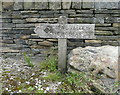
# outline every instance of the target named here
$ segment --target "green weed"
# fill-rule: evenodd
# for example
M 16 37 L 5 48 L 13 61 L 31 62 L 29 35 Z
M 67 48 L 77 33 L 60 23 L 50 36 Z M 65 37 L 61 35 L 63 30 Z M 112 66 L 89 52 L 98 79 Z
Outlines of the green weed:
M 34 67 L 33 63 L 32 65 L 31 59 L 26 53 L 25 51 L 23 54 L 25 62 L 26 62 L 29 67 Z
M 114 83 L 114 87 L 119 87 L 120 85 L 120 81 L 119 83 L 118 81 Z
M 49 74 L 45 77 L 44 78 L 45 80 L 52 81 L 57 81 L 62 80 L 62 75 L 58 72 L 54 72 L 56 73 L 51 73 Z
M 31 86 L 29 87 L 28 88 L 29 91 L 33 91 L 35 88 Z
M 55 56 L 53 56 L 40 63 L 40 69 L 43 70 L 47 70 L 51 72 L 55 72 L 57 69 L 57 57 Z

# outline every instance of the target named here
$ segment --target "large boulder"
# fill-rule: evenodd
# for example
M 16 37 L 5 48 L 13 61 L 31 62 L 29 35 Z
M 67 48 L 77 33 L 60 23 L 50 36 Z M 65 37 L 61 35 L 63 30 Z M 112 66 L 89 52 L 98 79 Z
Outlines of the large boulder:
M 73 49 L 70 53 L 68 57 L 68 71 L 70 71 L 70 73 L 73 69 L 81 72 L 87 72 L 91 73 L 103 83 L 106 88 L 111 88 L 109 87 L 113 88 L 113 84 L 114 84 L 117 78 L 118 68 L 118 46 L 112 46 L 106 45 L 108 46 L 94 47 L 89 46 L 84 48 L 80 47 Z

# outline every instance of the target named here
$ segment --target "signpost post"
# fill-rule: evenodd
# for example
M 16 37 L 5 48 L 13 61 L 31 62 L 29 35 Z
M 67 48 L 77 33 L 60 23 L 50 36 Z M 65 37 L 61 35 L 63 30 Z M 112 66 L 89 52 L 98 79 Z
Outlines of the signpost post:
M 61 73 L 65 73 L 67 69 L 66 54 L 67 56 L 67 38 L 74 39 L 93 39 L 95 38 L 94 34 L 94 30 L 95 26 L 94 24 L 67 24 L 67 18 L 64 16 L 60 16 L 58 20 L 58 24 L 41 24 L 36 27 L 34 31 L 35 31 L 36 35 L 37 33 L 39 37 L 42 38 L 58 38 L 58 69 Z

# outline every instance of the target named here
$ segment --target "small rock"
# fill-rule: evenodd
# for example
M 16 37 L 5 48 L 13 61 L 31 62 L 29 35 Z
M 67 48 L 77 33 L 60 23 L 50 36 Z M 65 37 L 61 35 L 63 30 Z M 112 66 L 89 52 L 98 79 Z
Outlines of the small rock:
M 46 39 L 49 41 L 53 42 L 57 42 L 59 40 L 55 39 Z
M 25 36 L 21 36 L 20 38 L 25 40 L 30 38 L 30 35 L 23 35 Z
M 44 46 L 53 46 L 53 43 L 48 41 L 44 41 L 42 42 L 38 42 L 39 45 Z

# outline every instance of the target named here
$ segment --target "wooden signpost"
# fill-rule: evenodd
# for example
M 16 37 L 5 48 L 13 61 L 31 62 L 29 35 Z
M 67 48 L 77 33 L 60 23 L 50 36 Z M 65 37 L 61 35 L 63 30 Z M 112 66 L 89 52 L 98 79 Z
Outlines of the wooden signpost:
M 67 69 L 67 64 L 66 60 L 67 56 L 66 58 L 67 50 L 67 38 L 74 39 L 93 39 L 95 38 L 94 34 L 94 30 L 95 26 L 94 24 L 67 24 L 67 18 L 64 16 L 60 16 L 58 20 L 58 24 L 41 24 L 36 27 L 34 31 L 35 31 L 36 35 L 37 33 L 39 37 L 42 38 L 58 38 L 58 68 L 61 73 L 65 73 Z

